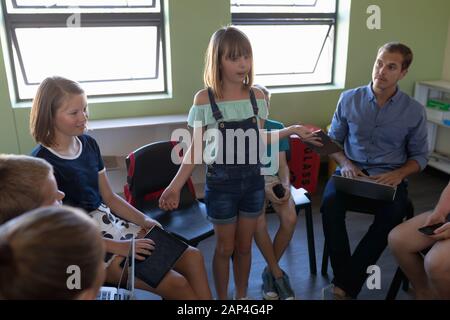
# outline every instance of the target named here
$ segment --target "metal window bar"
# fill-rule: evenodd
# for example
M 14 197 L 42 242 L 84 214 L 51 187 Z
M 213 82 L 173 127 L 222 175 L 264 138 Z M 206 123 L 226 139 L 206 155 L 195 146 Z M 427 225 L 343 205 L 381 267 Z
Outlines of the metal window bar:
M 291 24 L 295 25 L 308 24 L 335 24 L 337 19 L 337 13 L 232 13 L 232 20 L 233 24 L 242 25 L 287 25 Z
M 234 7 L 315 7 L 317 4 L 318 0 L 315 0 L 313 3 L 309 4 L 297 4 L 293 2 L 292 4 L 280 4 L 275 2 L 272 4 L 252 4 L 235 2 L 231 3 L 231 6 Z
M 86 8 L 91 9 L 101 9 L 106 8 L 104 9 L 125 8 L 131 8 L 135 9 L 146 8 L 155 8 L 156 6 L 156 0 L 152 0 L 150 5 L 145 5 L 135 6 L 125 5 L 119 6 L 115 5 L 111 6 L 105 5 L 100 5 L 101 3 L 99 0 L 99 5 L 86 6 L 80 5 L 76 7 L 82 9 Z M 34 6 L 26 5 L 19 5 L 17 4 L 17 0 L 10 0 L 14 9 L 53 9 L 57 8 L 59 9 L 63 9 L 72 8 L 69 6 L 63 6 L 55 4 L 56 5 L 48 6 L 38 6 L 32 5 Z

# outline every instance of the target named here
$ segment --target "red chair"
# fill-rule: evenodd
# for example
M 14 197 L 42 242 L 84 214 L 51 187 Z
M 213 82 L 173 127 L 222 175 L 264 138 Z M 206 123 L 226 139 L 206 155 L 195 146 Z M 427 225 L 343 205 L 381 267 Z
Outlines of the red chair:
M 311 194 L 315 193 L 317 189 L 319 171 L 320 167 L 320 156 L 302 142 L 298 136 L 291 136 L 289 140 L 290 144 L 288 163 L 290 170 L 291 183 L 296 189 L 300 188 L 304 188 Z

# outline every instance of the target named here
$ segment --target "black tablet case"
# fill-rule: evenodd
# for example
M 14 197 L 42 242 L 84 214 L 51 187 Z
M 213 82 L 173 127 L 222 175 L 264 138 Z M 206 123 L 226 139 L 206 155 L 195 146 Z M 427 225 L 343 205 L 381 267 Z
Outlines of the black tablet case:
M 147 257 L 144 261 L 135 260 L 135 276 L 154 288 L 156 288 L 164 277 L 173 267 L 177 261 L 188 247 L 188 245 L 184 242 L 157 226 L 154 226 L 147 234 L 145 237 L 151 239 L 155 242 L 155 247 L 151 255 Z

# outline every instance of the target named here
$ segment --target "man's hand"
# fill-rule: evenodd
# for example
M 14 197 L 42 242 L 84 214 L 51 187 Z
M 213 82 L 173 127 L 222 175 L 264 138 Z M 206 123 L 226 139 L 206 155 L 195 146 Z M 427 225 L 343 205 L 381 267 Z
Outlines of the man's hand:
M 397 186 L 402 182 L 404 178 L 404 174 L 400 171 L 398 170 L 394 170 L 389 172 L 377 175 L 372 176 L 368 177 L 378 183 L 395 186 Z
M 350 178 L 354 178 L 358 176 L 366 177 L 366 175 L 356 166 L 349 160 L 339 167 L 341 167 L 341 174 L 343 177 Z

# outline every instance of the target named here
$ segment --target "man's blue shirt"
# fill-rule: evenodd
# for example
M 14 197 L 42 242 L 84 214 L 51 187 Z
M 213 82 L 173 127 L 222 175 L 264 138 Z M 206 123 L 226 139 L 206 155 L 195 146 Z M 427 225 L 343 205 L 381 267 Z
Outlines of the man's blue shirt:
M 409 160 L 416 160 L 422 171 L 428 162 L 428 149 L 426 115 L 422 105 L 398 89 L 394 96 L 390 98 L 382 108 L 378 107 L 375 95 L 372 90 L 372 84 L 346 91 L 341 94 L 331 125 L 329 135 L 344 146 L 345 155 L 361 169 L 365 169 L 372 175 L 387 172 L 400 168 Z

